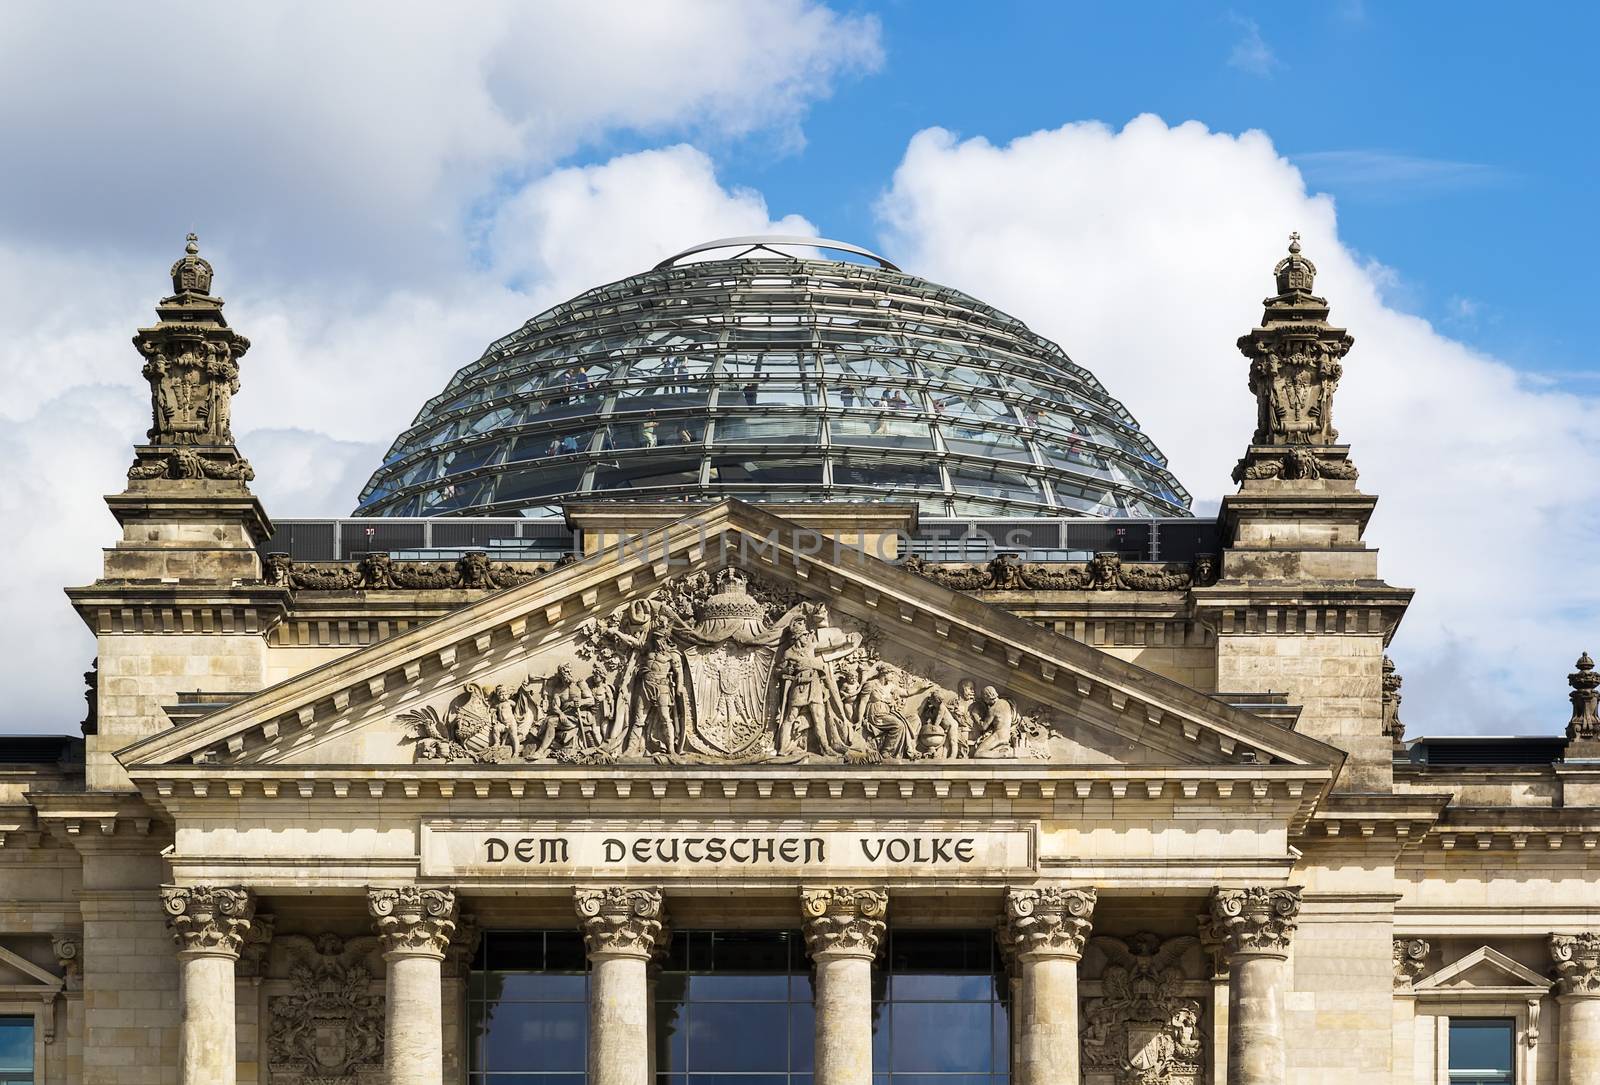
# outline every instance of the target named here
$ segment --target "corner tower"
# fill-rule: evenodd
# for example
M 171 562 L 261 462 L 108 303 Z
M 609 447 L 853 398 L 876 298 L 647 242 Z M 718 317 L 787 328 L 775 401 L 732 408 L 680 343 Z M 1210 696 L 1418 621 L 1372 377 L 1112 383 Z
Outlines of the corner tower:
M 1389 586 L 1378 575 L 1377 554 L 1362 538 L 1377 499 L 1357 489 L 1357 470 L 1333 423 L 1333 401 L 1354 337 L 1330 323 L 1328 300 L 1313 294 L 1316 269 L 1294 233 L 1287 254 L 1274 268 L 1277 293 L 1265 300 L 1261 323 L 1237 341 L 1249 364 L 1248 385 L 1257 402 L 1256 432 L 1232 475 L 1240 489 L 1223 499 L 1219 516 L 1223 551 L 1218 583 L 1195 591 L 1197 610 L 1217 636 L 1217 689 L 1230 692 L 1283 694 L 1303 708 L 1297 729 L 1350 753 L 1339 787 L 1351 791 L 1386 791 L 1391 788 L 1393 739 L 1385 731 L 1383 654 L 1412 596 L 1411 590 Z
M 75 607 L 97 637 L 98 657 L 96 732 L 87 736 L 88 787 L 117 791 L 129 786 L 112 752 L 172 724 L 164 708 L 176 704 L 180 693 L 251 693 L 263 685 L 265 644 L 262 633 L 281 612 L 287 591 L 262 584 L 258 545 L 272 530 L 260 501 L 248 490 L 254 472 L 235 446 L 231 425 L 232 396 L 240 389 L 240 362 L 250 341 L 230 328 L 222 313 L 223 300 L 211 293 L 214 270 L 190 233 L 183 255 L 170 268 L 173 293 L 157 304 L 157 322 L 133 336 L 150 389 L 151 423 L 144 442 L 136 444 L 125 490 L 105 498 L 122 529 L 122 538 L 104 553 L 102 576 L 92 585 L 67 590 Z

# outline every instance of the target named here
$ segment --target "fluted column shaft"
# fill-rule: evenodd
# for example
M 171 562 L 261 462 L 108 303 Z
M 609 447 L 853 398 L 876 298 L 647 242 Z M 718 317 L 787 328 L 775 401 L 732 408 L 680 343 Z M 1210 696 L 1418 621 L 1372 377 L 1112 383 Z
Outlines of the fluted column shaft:
M 1016 1040 L 1012 1060 L 1013 1081 L 1018 1085 L 1052 1085 L 1080 1080 L 1078 963 L 1090 931 L 1096 899 L 1095 889 L 1050 886 L 1009 890 L 1006 899 L 1006 929 L 1019 980 L 1020 998 L 1013 999 L 1012 1013 L 1020 1018 L 1013 1031 Z
M 589 1006 L 589 1085 L 648 1085 L 650 1073 L 650 1003 L 647 967 L 658 946 L 664 943 L 663 896 L 660 890 L 611 886 L 575 890 L 575 906 L 584 931 L 591 968 Z
M 170 927 L 179 950 L 182 1015 L 179 1046 L 179 1085 L 236 1085 L 235 965 L 254 914 L 254 899 L 243 887 L 167 887 L 161 889 Z
M 1589 1085 L 1600 1080 L 1600 932 L 1586 932 L 1575 935 L 1551 935 L 1549 943 L 1558 976 L 1556 991 L 1560 1014 L 1557 1079 L 1560 1085 Z
M 443 1085 L 442 966 L 457 924 L 457 904 L 453 890 L 403 886 L 394 888 L 369 888 L 368 907 L 381 942 L 386 966 L 386 1027 L 384 1060 L 386 1085 Z
M 1228 1085 L 1285 1085 L 1287 1077 L 1284 1020 L 1285 995 L 1289 985 L 1288 955 L 1300 907 L 1300 888 L 1251 887 L 1242 889 L 1217 889 L 1211 897 L 1210 910 L 1214 932 L 1221 939 L 1229 970 Z
M 807 948 L 815 968 L 815 1085 L 872 1085 L 872 966 L 886 928 L 887 892 L 875 889 L 842 887 L 801 889 Z

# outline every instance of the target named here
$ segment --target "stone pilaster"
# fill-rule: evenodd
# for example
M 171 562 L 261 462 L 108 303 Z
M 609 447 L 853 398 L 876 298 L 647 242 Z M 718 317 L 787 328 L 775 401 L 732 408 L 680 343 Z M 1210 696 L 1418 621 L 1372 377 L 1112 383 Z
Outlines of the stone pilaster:
M 386 1031 L 384 1064 L 386 1085 L 441 1085 L 443 1078 L 442 965 L 457 925 L 456 894 L 450 889 L 409 886 L 368 888 L 368 909 L 381 942 L 386 966 Z
M 1391 1063 L 1395 1080 L 1412 1081 L 1415 1062 L 1415 999 L 1411 997 L 1413 984 L 1426 970 L 1431 945 L 1425 940 L 1413 938 L 1394 938 L 1393 943 L 1393 984 L 1394 996 L 1391 1003 L 1392 1039 Z
M 1600 932 L 1585 932 L 1575 935 L 1550 935 L 1549 946 L 1558 979 L 1555 988 L 1560 1009 L 1559 1043 L 1557 1052 L 1559 1085 L 1589 1085 L 1600 1080 Z
M 815 1085 L 870 1085 L 872 1078 L 871 969 L 885 931 L 889 895 L 883 889 L 831 887 L 801 889 L 801 901 L 807 947 L 815 968 Z
M 1216 889 L 1209 901 L 1214 931 L 1220 936 L 1229 967 L 1228 1085 L 1285 1085 L 1287 1079 L 1284 1023 L 1285 993 L 1289 984 L 1287 960 L 1300 909 L 1301 893 L 1299 887 L 1257 887 Z
M 179 1048 L 179 1085 L 234 1085 L 236 1078 L 235 966 L 254 914 L 254 899 L 244 887 L 166 886 L 160 891 L 180 960 L 180 998 L 182 1009 Z
M 1051 1085 L 1056 1082 L 1078 1082 L 1080 1075 L 1078 963 L 1090 931 L 1097 893 L 1092 888 L 1044 887 L 1009 890 L 1006 897 L 1006 925 L 1017 965 L 1021 997 L 1012 1010 L 1019 1016 L 1013 1060 L 1014 1080 L 1020 1085 Z
M 589 1001 L 589 1082 L 593 1085 L 648 1085 L 650 1056 L 648 963 L 663 938 L 664 897 L 660 889 L 609 886 L 575 889 L 575 906 L 584 934 L 591 967 L 591 985 Z

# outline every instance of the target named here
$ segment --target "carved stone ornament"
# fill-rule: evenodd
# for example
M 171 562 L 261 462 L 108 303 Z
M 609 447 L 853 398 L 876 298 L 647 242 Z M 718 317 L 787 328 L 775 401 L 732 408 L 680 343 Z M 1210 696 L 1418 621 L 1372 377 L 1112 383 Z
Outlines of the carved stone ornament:
M 828 887 L 824 888 L 802 888 L 800 894 L 806 944 L 810 956 L 837 956 L 873 958 L 877 955 L 886 927 L 888 895 L 884 890 L 856 887 Z
M 436 590 L 498 590 L 527 583 L 569 562 L 512 565 L 508 563 L 492 563 L 485 552 L 474 551 L 451 563 L 395 562 L 387 552 L 364 553 L 354 564 L 300 565 L 286 553 L 273 552 L 265 556 L 263 583 L 305 591 L 396 590 L 411 591 Z
M 161 892 L 169 927 L 181 952 L 218 954 L 237 957 L 254 915 L 254 897 L 243 887 L 163 886 Z
M 407 885 L 393 888 L 368 888 L 368 907 L 385 954 L 414 954 L 444 957 L 456 927 L 456 897 L 452 890 Z
M 1274 269 L 1278 294 L 1266 300 L 1262 324 L 1238 340 L 1238 348 L 1250 361 L 1248 385 L 1257 402 L 1257 421 L 1251 449 L 1235 470 L 1234 479 L 1355 479 L 1356 469 L 1341 455 L 1327 455 L 1339 442 L 1332 415 L 1333 398 L 1342 374 L 1342 362 L 1354 340 L 1345 330 L 1328 324 L 1328 301 L 1313 294 L 1316 266 L 1301 253 L 1299 234 L 1291 235 L 1288 254 Z M 1282 452 L 1298 445 L 1298 453 Z
M 1094 889 L 1048 886 L 1008 890 L 1005 901 L 1006 919 L 1018 958 L 1034 954 L 1079 957 L 1089 936 L 1097 895 Z
M 664 895 L 658 888 L 602 887 L 578 887 L 574 893 L 574 904 L 584 935 L 588 954 L 613 954 L 650 958 L 664 943 Z
M 1092 943 L 1106 954 L 1107 964 L 1101 977 L 1103 994 L 1085 1002 L 1080 1038 L 1084 1075 L 1102 1074 L 1118 1085 L 1195 1085 L 1203 1079 L 1202 1003 L 1183 994 L 1184 979 L 1179 961 L 1198 941 L 1191 936 L 1162 941 L 1161 936 L 1142 932 L 1127 940 L 1097 936 Z
M 288 977 L 292 992 L 268 998 L 270 1024 L 266 1040 L 270 1085 L 375 1085 L 382 1080 L 385 1027 L 384 997 L 374 986 L 379 979 L 372 961 L 373 938 L 345 940 L 334 934 L 323 934 L 313 939 L 297 936 L 285 940 Z
M 1396 671 L 1395 664 L 1389 656 L 1385 655 L 1382 661 L 1382 733 L 1391 738 L 1393 745 L 1398 748 L 1403 744 L 1404 726 L 1399 717 L 1399 709 L 1402 699 L 1401 688 L 1404 680 Z
M 82 985 L 82 942 L 79 933 L 52 935 L 52 949 L 62 973 L 65 989 L 69 991 L 80 990 Z
M 986 590 L 1175 591 L 1214 583 L 1216 571 L 1214 555 L 1199 555 L 1191 566 L 1170 564 L 1154 567 L 1124 564 L 1119 553 L 1106 550 L 1085 564 L 1023 563 L 1017 553 L 1002 552 L 985 564 L 964 566 L 933 563 L 911 554 L 900 565 L 904 570 L 953 590 Z
M 860 763 L 1043 757 L 1049 728 L 994 687 L 963 678 L 952 691 L 879 658 L 876 631 L 850 632 L 834 624 L 826 606 L 750 580 L 744 573 L 728 567 L 714 574 L 692 573 L 581 627 L 577 637 L 579 662 L 565 662 L 546 675 L 530 674 L 518 685 L 469 683 L 449 705 L 408 710 L 399 716 L 419 760 L 490 763 L 505 762 L 720 764 L 827 762 Z
M 1589 740 L 1600 740 L 1600 716 L 1597 712 L 1597 706 L 1600 702 L 1600 673 L 1596 673 L 1594 660 L 1584 651 L 1575 664 L 1575 671 L 1567 677 L 1572 690 L 1569 696 L 1574 710 L 1567 726 L 1567 736 L 1570 741 Z
M 1423 939 L 1398 939 L 1393 940 L 1394 985 L 1395 989 L 1409 989 L 1425 970 L 1431 945 Z
M 1269 887 L 1254 886 L 1245 888 L 1217 888 L 1209 901 L 1215 932 L 1222 938 L 1225 952 L 1230 958 L 1244 954 L 1287 955 L 1297 926 L 1301 900 L 1301 887 Z
M 241 946 L 239 962 L 236 967 L 236 974 L 242 977 L 259 980 L 262 976 L 275 933 L 275 914 L 257 912 Z
M 189 234 L 184 255 L 172 267 L 173 294 L 157 306 L 158 324 L 140 330 L 132 342 L 146 360 L 142 372 L 150 387 L 152 417 L 147 446 L 141 446 L 129 475 L 130 480 L 221 479 L 247 481 L 253 476 L 248 464 L 238 457 L 231 428 L 231 400 L 240 388 L 240 360 L 249 348 L 249 341 L 229 328 L 222 314 L 223 300 L 211 295 L 212 266 L 199 256 L 196 236 Z M 174 450 L 185 450 L 188 454 L 178 457 Z
M 1600 995 L 1600 932 L 1584 932 L 1574 935 L 1551 934 L 1549 941 L 1549 947 L 1557 975 L 1556 991 L 1557 995 Z

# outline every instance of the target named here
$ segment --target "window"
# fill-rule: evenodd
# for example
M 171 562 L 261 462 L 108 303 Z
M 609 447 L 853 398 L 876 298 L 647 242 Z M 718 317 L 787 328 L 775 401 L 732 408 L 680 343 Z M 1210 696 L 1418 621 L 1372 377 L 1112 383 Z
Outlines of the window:
M 894 931 L 890 930 L 887 967 L 874 969 L 873 1059 L 874 1085 L 1004 1085 L 1009 1069 L 1008 989 L 990 931 Z
M 1450 1018 L 1448 1035 L 1448 1064 L 1450 1085 L 1515 1085 L 1514 1062 L 1515 1023 L 1512 1019 L 1492 1018 Z
M 522 1085 L 584 1085 L 586 1068 L 588 973 L 582 937 L 577 931 L 492 932 L 485 932 L 468 985 L 469 1065 L 472 1085 L 514 1081 Z
M 812 980 L 801 934 L 797 931 L 677 931 L 655 984 L 655 1064 L 657 1085 L 810 1085 L 814 1036 Z
M 0 1016 L 0 1083 L 7 1085 L 32 1085 L 33 1080 L 35 1043 L 34 1038 L 34 1017 L 30 1016 Z

